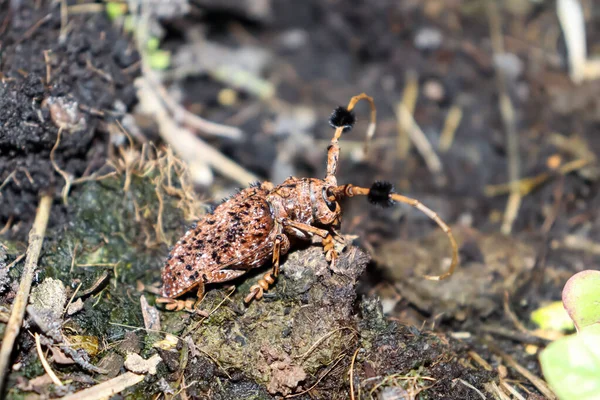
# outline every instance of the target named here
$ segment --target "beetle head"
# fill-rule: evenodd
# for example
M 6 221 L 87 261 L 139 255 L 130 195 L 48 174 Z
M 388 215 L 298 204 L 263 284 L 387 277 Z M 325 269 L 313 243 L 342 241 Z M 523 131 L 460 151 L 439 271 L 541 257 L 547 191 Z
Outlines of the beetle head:
M 340 205 L 335 195 L 334 190 L 335 186 L 330 185 L 324 181 L 318 181 L 312 183 L 310 191 L 311 206 L 315 222 L 324 226 L 339 226 L 340 223 L 341 209 Z

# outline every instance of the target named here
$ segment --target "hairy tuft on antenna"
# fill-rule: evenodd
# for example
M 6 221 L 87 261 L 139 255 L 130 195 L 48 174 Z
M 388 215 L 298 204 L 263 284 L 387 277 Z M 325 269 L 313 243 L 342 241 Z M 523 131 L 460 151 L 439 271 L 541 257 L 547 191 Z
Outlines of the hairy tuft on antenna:
M 368 194 L 368 200 L 373 204 L 378 205 L 384 207 L 389 207 L 393 205 L 394 201 L 390 197 L 394 190 L 393 186 L 390 182 L 384 181 L 375 181 L 371 187 Z
M 330 117 L 329 122 L 330 126 L 334 128 L 334 129 L 342 127 L 344 128 L 343 131 L 345 133 L 351 130 L 356 122 L 356 118 L 354 112 L 349 110 L 345 107 L 339 105 L 333 112 Z

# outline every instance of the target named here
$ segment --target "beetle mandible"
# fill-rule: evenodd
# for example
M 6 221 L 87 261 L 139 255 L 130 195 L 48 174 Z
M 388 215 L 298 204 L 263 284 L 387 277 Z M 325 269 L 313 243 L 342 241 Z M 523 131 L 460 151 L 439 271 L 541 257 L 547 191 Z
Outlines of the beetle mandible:
M 253 299 L 260 299 L 277 278 L 279 271 L 280 258 L 290 250 L 290 237 L 305 240 L 316 236 L 321 238 L 327 261 L 333 265 L 339 254 L 335 245 L 344 243 L 338 231 L 341 221 L 340 199 L 366 194 L 371 203 L 388 207 L 397 202 L 406 203 L 420 210 L 437 223 L 448 236 L 452 250 L 452 260 L 448 271 L 441 275 L 424 277 L 431 280 L 440 280 L 451 276 L 458 263 L 458 247 L 449 227 L 437 214 L 416 200 L 394 193 L 392 185 L 386 182 L 376 182 L 368 189 L 349 184 L 337 185 L 336 173 L 340 149 L 338 142 L 342 134 L 351 130 L 355 122 L 354 107 L 361 99 L 369 102 L 371 110 L 366 143 L 374 135 L 376 120 L 376 109 L 372 98 L 363 93 L 351 98 L 347 107 L 340 106 L 334 110 L 329 121 L 335 132 L 328 149 L 327 160 L 327 173 L 325 179 L 290 177 L 276 187 L 270 182 L 257 183 L 241 191 L 215 208 L 212 213 L 203 216 L 177 243 L 170 252 L 162 273 L 163 286 L 162 295 L 157 301 L 165 304 L 168 310 L 191 309 L 190 303 L 175 299 L 196 288 L 198 300 L 202 298 L 206 284 L 229 281 L 242 275 L 251 269 L 261 267 L 271 258 L 273 267 L 251 289 L 245 300 L 246 304 Z

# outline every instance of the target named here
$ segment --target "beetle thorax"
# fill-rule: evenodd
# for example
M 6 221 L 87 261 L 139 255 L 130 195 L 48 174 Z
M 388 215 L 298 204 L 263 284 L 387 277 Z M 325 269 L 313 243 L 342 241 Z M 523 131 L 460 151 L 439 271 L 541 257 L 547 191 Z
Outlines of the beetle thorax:
M 275 219 L 280 221 L 285 219 L 313 226 L 318 226 L 339 225 L 340 219 L 340 209 L 337 203 L 327 205 L 326 199 L 324 199 L 326 189 L 329 185 L 323 180 L 312 178 L 298 178 L 290 177 L 281 184 L 273 189 L 267 198 L 271 208 Z M 311 236 L 294 228 L 290 228 L 287 233 L 301 239 L 307 239 Z

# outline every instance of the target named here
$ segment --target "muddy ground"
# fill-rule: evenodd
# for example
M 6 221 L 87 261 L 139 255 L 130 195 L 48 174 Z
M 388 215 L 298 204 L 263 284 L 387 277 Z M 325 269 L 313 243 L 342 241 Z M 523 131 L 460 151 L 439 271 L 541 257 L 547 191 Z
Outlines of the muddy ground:
M 181 1 L 154 8 L 148 34 L 170 58 L 157 75 L 173 100 L 207 120 L 241 128 L 238 139 L 196 133 L 259 179 L 279 183 L 289 175 L 322 177 L 325 173 L 326 151 L 332 131 L 327 122 L 332 109 L 364 91 L 375 99 L 379 127 L 366 157 L 361 153 L 369 107 L 357 105 L 358 126 L 343 137 L 338 182 L 367 186 L 376 180 L 389 180 L 401 193 L 420 199 L 452 226 L 460 246 L 461 269 L 446 282 L 425 281 L 421 275 L 441 272 L 450 255 L 445 236 L 420 212 L 409 207 L 375 208 L 362 198 L 345 201 L 343 231 L 349 244 L 336 269 L 330 271 L 318 246 L 303 245 L 284 259 L 280 279 L 265 299 L 244 307 L 242 299 L 263 270 L 225 284 L 211 285 L 200 307 L 211 315 L 171 312 L 153 306 L 166 253 L 191 222 L 241 185 L 233 179 L 186 169 L 166 148 L 159 121 L 141 105 L 135 80 L 144 75 L 128 11 L 106 12 L 101 2 L 4 1 L 0 5 L 0 255 L 3 316 L 11 309 L 23 262 L 12 263 L 24 252 L 40 194 L 51 193 L 55 199 L 34 287 L 54 287 L 66 299 L 81 300 L 80 309 L 51 319 L 61 327 L 59 339 L 41 325 L 31 310 L 12 356 L 7 398 L 65 395 L 136 369 L 124 361 L 131 353 L 162 358 L 155 375 L 145 371 L 144 382 L 124 392 L 125 397 L 208 398 L 349 398 L 351 370 L 355 398 L 482 398 L 493 398 L 493 387 L 509 381 L 527 399 L 541 394 L 509 364 L 507 356 L 541 377 L 537 355 L 547 342 L 520 330 L 513 317 L 532 330 L 529 313 L 547 302 L 559 300 L 563 284 L 573 273 L 599 265 L 599 173 L 594 156 L 600 149 L 596 132 L 600 124 L 599 80 L 576 85 L 569 78 L 565 46 L 552 2 L 507 2 L 499 11 L 506 55 L 494 56 L 485 1 L 460 1 L 288 2 L 281 0 L 227 2 Z M 509 182 L 506 131 L 499 109 L 498 73 L 505 75 L 506 89 L 515 111 L 521 177 L 546 176 L 524 196 L 510 234 L 500 234 L 508 193 L 490 195 L 489 186 Z M 397 107 L 409 88 L 415 88 L 414 119 L 440 158 L 441 170 L 433 173 L 420 151 L 399 135 Z M 42 332 L 50 361 L 65 386 L 52 385 L 40 362 L 30 333 Z M 589 53 L 598 54 L 600 39 L 598 13 L 584 0 Z M 458 109 L 462 117 L 448 146 L 446 125 Z M 590 162 L 563 175 L 559 167 L 580 158 Z M 67 342 L 78 351 L 65 355 L 59 351 Z M 197 154 L 198 170 L 211 163 Z M 181 126 L 192 130 L 185 120 L 173 118 Z M 170 343 L 166 331 L 179 337 Z

